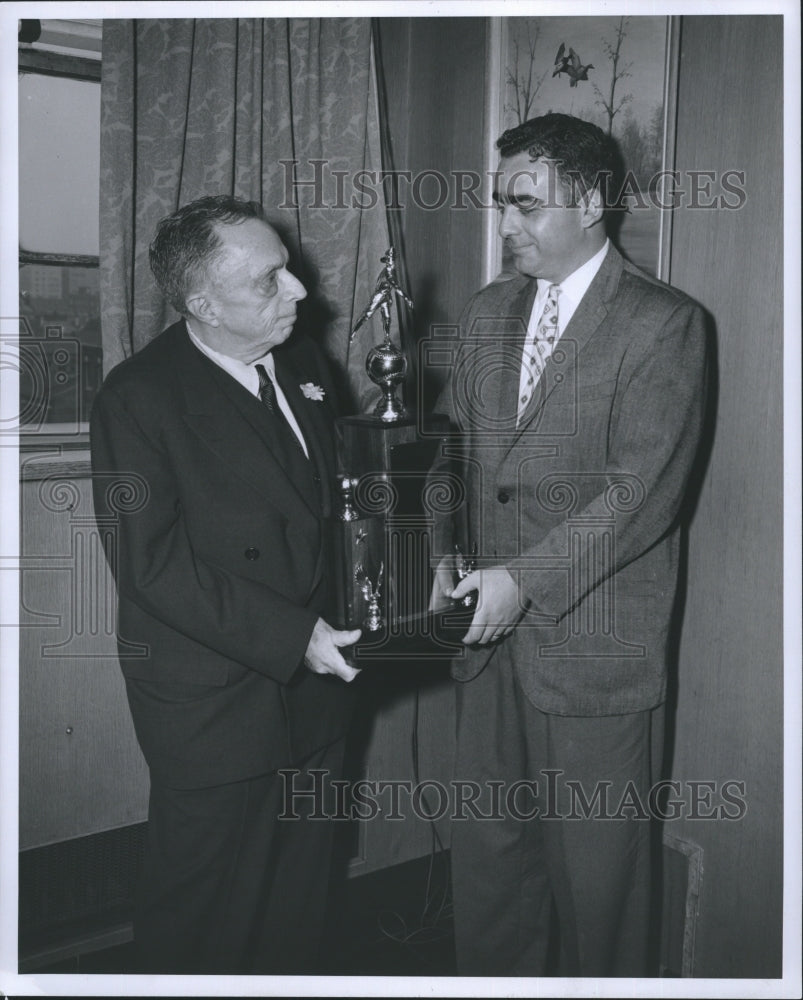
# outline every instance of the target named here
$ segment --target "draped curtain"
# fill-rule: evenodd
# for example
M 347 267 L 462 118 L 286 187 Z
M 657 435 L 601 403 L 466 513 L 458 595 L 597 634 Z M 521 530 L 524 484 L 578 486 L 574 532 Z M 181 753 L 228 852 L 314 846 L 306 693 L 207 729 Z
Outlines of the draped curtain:
M 370 180 L 381 168 L 380 137 L 370 18 L 304 19 L 104 20 L 101 104 L 101 199 L 100 286 L 105 370 L 142 347 L 175 318 L 153 281 L 148 264 L 148 246 L 159 220 L 181 205 L 203 195 L 225 193 L 260 202 L 291 253 L 291 266 L 310 294 L 299 310 L 300 318 L 340 371 L 353 410 L 366 410 L 379 395 L 363 370 L 368 349 L 382 339 L 378 314 L 349 342 L 350 329 L 370 298 L 381 265 L 380 259 L 390 242 L 382 186 Z

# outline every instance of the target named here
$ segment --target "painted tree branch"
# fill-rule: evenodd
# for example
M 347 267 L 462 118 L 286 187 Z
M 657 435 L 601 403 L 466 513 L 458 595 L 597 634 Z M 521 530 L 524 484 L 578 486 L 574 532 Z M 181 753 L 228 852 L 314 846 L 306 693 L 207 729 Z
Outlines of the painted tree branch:
M 609 94 L 607 99 L 596 83 L 592 84 L 594 91 L 597 96 L 595 103 L 602 106 L 608 118 L 608 135 L 612 134 L 614 118 L 626 104 L 633 100 L 632 94 L 628 93 L 622 96 L 617 103 L 616 98 L 616 89 L 619 81 L 631 76 L 630 69 L 633 62 L 620 63 L 622 42 L 627 36 L 626 28 L 628 23 L 628 18 L 621 17 L 616 30 L 615 45 L 605 41 L 603 47 L 607 56 L 611 63 L 611 80 Z

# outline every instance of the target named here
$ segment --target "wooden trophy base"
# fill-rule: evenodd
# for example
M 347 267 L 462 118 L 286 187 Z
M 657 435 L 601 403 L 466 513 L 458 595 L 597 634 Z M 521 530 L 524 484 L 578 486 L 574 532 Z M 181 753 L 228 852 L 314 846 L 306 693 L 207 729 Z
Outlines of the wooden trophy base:
M 448 429 L 448 417 L 437 415 L 428 421 L 427 434 L 421 434 L 414 418 L 385 423 L 369 416 L 351 416 L 337 420 L 339 470 L 344 486 L 340 516 L 335 523 L 335 555 L 339 578 L 337 582 L 339 628 L 364 628 L 363 642 L 368 640 L 365 621 L 382 619 L 374 634 L 384 636 L 384 641 L 401 641 L 410 628 L 424 635 L 432 626 L 427 611 L 431 585 L 430 554 L 433 517 L 424 500 L 429 475 Z

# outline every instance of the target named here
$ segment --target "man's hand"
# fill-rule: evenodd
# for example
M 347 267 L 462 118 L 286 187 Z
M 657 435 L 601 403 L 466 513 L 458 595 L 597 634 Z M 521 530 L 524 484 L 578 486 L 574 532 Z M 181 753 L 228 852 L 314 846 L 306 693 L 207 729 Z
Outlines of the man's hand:
M 309 641 L 305 655 L 305 665 L 316 674 L 334 674 L 349 683 L 361 672 L 345 662 L 339 648 L 355 644 L 361 635 L 361 630 L 343 631 L 335 630 L 322 619 L 318 618 Z
M 456 555 L 448 554 L 441 559 L 435 572 L 429 606 L 429 611 L 437 611 L 453 607 L 451 596 L 455 577 Z
M 460 599 L 471 591 L 477 591 L 477 607 L 469 630 L 462 641 L 467 645 L 476 643 L 482 645 L 498 640 L 509 634 L 521 618 L 525 610 L 521 605 L 517 583 L 504 567 L 493 567 L 473 572 L 460 581 L 451 594 L 452 599 Z

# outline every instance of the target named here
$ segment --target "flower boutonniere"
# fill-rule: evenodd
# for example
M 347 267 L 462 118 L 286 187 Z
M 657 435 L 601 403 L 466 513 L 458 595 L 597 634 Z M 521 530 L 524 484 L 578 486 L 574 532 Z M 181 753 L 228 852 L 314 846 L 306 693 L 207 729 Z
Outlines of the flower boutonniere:
M 322 401 L 325 396 L 325 391 L 322 387 L 310 382 L 300 384 L 300 388 L 304 396 L 308 399 L 315 401 Z

